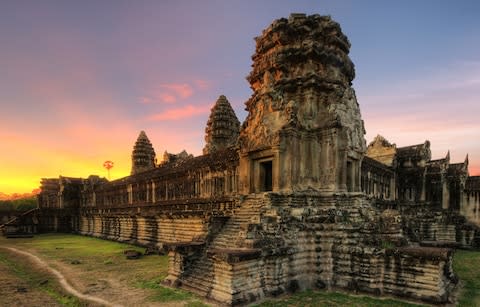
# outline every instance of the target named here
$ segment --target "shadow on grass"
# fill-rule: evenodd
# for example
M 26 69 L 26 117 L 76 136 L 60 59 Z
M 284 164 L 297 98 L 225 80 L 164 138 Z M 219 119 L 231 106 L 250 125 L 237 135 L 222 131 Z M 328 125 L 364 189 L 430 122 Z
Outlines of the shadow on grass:
M 260 307 L 272 307 L 303 306 L 307 307 L 328 306 L 349 306 L 364 307 L 380 306 L 403 307 L 409 307 L 424 306 L 390 299 L 383 299 L 373 298 L 366 296 L 354 296 L 338 292 L 316 291 L 308 290 L 285 297 L 273 300 L 267 300 L 255 306 Z

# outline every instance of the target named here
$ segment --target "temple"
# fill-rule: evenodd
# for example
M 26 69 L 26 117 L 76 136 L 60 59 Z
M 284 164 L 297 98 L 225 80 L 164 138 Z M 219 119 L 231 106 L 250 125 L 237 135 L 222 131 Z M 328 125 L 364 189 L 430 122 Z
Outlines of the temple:
M 141 131 L 134 146 L 132 154 L 132 163 L 131 176 L 141 172 L 151 169 L 155 168 L 156 160 L 156 155 L 152 145 L 145 132 Z
M 254 93 L 246 103 L 248 116 L 241 126 L 227 98 L 221 94 L 213 107 L 206 126 L 203 155 L 195 157 L 184 152 L 177 155 L 165 153 L 162 163 L 157 164 L 154 150 L 145 132 L 141 132 L 133 148 L 131 176 L 111 181 L 99 177 L 42 179 L 39 208 L 7 225 L 12 230 L 72 232 L 162 249 L 169 254 L 169 272 L 164 284 L 190 290 L 210 299 L 229 305 L 244 304 L 283 293 L 306 289 L 341 289 L 378 295 L 391 295 L 433 303 L 449 303 L 456 281 L 452 266 L 453 247 L 473 248 L 480 246 L 480 177 L 469 177 L 468 157 L 462 163 L 450 163 L 449 153 L 444 159 L 432 160 L 429 141 L 416 145 L 398 148 L 380 135 L 367 146 L 363 121 L 352 84 L 355 74 L 354 66 L 349 56 L 350 43 L 338 24 L 328 16 L 293 14 L 288 18 L 277 19 L 257 37 L 251 72 L 247 78 Z

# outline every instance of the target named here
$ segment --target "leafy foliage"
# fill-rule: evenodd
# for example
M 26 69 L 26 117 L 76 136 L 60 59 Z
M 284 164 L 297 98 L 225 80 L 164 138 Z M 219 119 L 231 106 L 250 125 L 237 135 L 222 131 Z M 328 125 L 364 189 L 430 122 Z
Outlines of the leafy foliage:
M 0 212 L 23 212 L 37 207 L 37 201 L 36 197 L 29 197 L 31 198 L 26 198 L 11 200 L 0 200 Z

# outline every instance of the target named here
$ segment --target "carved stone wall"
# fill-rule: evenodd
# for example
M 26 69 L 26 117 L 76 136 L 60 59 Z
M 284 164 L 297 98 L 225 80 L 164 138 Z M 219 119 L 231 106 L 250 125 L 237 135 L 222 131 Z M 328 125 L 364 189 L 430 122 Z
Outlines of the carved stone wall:
M 167 281 L 221 302 L 234 305 L 243 304 L 269 296 L 276 296 L 282 293 L 314 288 L 340 288 L 354 291 L 412 297 L 431 302 L 446 302 L 455 281 L 451 267 L 451 250 L 434 248 L 411 248 L 403 246 L 405 242 L 402 231 L 400 214 L 394 210 L 376 211 L 363 196 L 323 196 L 316 194 L 284 194 L 266 193 L 262 195 L 248 196 L 221 230 L 207 242 L 205 247 L 179 245 L 170 251 L 171 268 Z
M 78 215 L 78 228 L 73 230 L 81 234 L 112 240 L 145 246 L 155 246 L 162 248 L 165 243 L 174 242 L 188 242 L 203 241 L 207 235 L 208 225 L 208 220 L 203 217 L 190 217 L 186 218 L 176 217 L 149 216 L 118 214 L 108 214 L 96 213 L 98 214 Z
M 458 212 L 437 207 L 426 206 L 425 204 L 411 205 L 413 204 L 404 204 L 397 207 L 401 213 L 404 231 L 411 242 L 416 242 L 421 244 L 458 246 L 467 249 L 480 247 L 480 229 L 467 221 L 465 216 L 461 216 Z M 430 242 L 437 242 L 435 244 Z
M 460 212 L 471 222 L 480 227 L 480 176 L 472 176 L 467 179 L 465 190 L 465 194 L 462 196 L 463 198 L 462 204 L 460 208 Z

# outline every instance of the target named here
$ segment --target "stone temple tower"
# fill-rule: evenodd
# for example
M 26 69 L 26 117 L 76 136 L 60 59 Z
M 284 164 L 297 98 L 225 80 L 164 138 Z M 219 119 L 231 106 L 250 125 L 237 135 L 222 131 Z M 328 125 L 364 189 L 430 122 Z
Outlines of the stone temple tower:
M 134 146 L 132 154 L 132 164 L 131 175 L 132 175 L 151 169 L 155 168 L 156 159 L 156 155 L 152 145 L 145 132 L 141 131 Z
M 225 96 L 221 94 L 212 109 L 205 131 L 206 135 L 205 137 L 206 145 L 203 150 L 203 154 L 208 154 L 213 152 L 219 150 L 235 145 L 238 139 L 240 128 L 240 123 L 233 109 Z
M 275 21 L 256 40 L 256 50 L 253 56 L 253 69 L 247 78 L 254 93 L 246 103 L 248 115 L 240 133 L 239 143 L 240 147 L 240 192 L 246 194 L 267 191 L 288 192 L 305 190 L 354 192 L 360 190 L 360 164 L 366 149 L 364 136 L 365 132 L 354 90 L 351 86 L 354 75 L 354 66 L 348 55 L 350 44 L 339 25 L 328 16 L 297 14 L 293 14 L 287 19 L 283 18 Z

